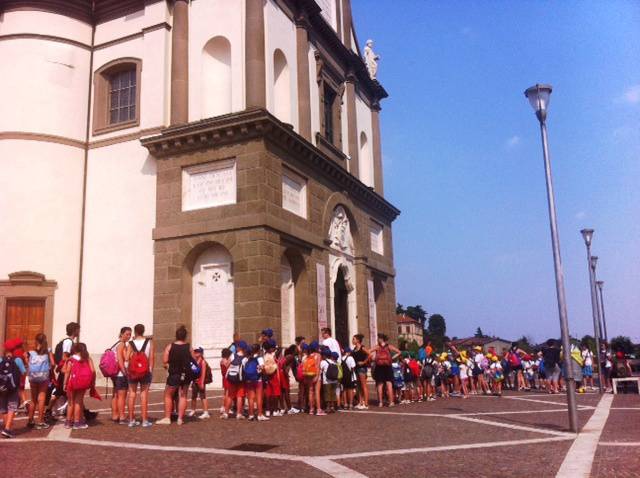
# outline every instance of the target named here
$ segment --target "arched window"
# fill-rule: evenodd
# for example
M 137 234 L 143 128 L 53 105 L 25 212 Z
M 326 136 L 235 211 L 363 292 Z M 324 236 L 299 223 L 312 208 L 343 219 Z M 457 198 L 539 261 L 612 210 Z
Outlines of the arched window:
M 289 69 L 285 55 L 279 48 L 274 51 L 273 60 L 273 113 L 277 118 L 286 123 L 291 123 L 291 95 L 290 74 Z
M 207 42 L 202 51 L 201 91 L 202 97 L 202 118 L 206 118 L 220 115 L 232 112 L 231 45 L 229 40 L 221 36 L 216 36 Z
M 368 186 L 373 186 L 373 164 L 367 137 L 367 136 L 363 130 L 360 134 L 360 136 L 359 165 L 360 180 Z
M 140 84 L 142 63 L 140 59 L 130 58 L 122 58 L 110 62 L 95 71 L 94 78 L 93 135 L 111 131 L 138 126 L 140 122 Z

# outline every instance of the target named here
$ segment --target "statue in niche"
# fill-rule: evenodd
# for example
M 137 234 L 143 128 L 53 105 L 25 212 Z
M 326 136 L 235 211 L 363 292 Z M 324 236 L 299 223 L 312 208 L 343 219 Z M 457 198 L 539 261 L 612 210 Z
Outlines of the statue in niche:
M 376 80 L 377 73 L 378 67 L 378 62 L 380 58 L 373 50 L 373 40 L 370 39 L 366 42 L 364 50 L 365 62 L 371 79 Z
M 329 232 L 329 238 L 331 242 L 331 247 L 347 254 L 353 255 L 353 240 L 351 232 L 349 219 L 345 210 L 342 206 L 338 206 L 334 211 Z

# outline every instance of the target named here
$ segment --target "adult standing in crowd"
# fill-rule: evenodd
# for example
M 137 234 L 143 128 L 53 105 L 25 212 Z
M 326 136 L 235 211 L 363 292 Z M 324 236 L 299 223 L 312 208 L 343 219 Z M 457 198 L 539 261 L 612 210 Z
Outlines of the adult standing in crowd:
M 125 410 L 127 399 L 127 394 L 129 385 L 127 376 L 128 374 L 127 368 L 129 356 L 129 343 L 132 333 L 131 327 L 126 326 L 121 328 L 118 342 L 112 348 L 116 355 L 118 366 L 118 371 L 117 376 L 112 379 L 114 391 L 111 404 L 112 414 L 112 420 L 116 423 L 127 425 L 128 423 Z
M 357 334 L 352 337 L 353 349 L 351 355 L 355 362 L 356 366 L 356 370 L 355 371 L 357 380 L 359 403 L 354 407 L 357 409 L 368 409 L 369 399 L 369 392 L 367 382 L 367 377 L 370 354 L 363 344 L 364 338 L 364 334 Z
M 191 369 L 191 362 L 195 357 L 190 344 L 186 341 L 188 333 L 186 327 L 180 325 L 176 331 L 175 336 L 175 341 L 165 347 L 163 354 L 163 362 L 164 368 L 168 370 L 168 375 L 164 395 L 164 417 L 155 423 L 159 425 L 170 425 L 175 393 L 178 392 L 178 413 L 177 424 L 182 425 L 184 421 L 184 417 L 187 404 L 187 395 L 190 383 L 193 379 Z
M 383 406 L 383 389 L 386 388 L 386 392 L 390 407 L 394 406 L 393 382 L 394 378 L 392 366 L 392 362 L 401 354 L 400 350 L 388 342 L 388 336 L 380 332 L 378 335 L 378 344 L 369 351 L 374 357 L 375 368 L 373 373 L 377 391 L 379 408 Z

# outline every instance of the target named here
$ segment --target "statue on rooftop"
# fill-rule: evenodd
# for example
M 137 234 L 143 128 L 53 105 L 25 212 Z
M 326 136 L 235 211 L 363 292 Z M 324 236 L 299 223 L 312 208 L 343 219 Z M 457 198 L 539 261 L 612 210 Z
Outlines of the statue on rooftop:
M 373 40 L 370 39 L 366 42 L 364 50 L 365 62 L 371 79 L 375 80 L 376 78 L 378 67 L 378 62 L 380 58 L 373 50 Z

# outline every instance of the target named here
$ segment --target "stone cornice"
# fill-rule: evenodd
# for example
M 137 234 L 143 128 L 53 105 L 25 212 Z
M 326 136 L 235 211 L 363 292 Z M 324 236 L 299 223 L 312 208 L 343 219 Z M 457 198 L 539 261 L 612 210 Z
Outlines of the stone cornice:
M 159 134 L 141 138 L 141 142 L 153 156 L 160 159 L 226 144 L 260 138 L 272 141 L 283 149 L 292 153 L 299 159 L 330 180 L 342 190 L 347 191 L 352 198 L 366 204 L 391 223 L 401 212 L 371 188 L 367 186 L 340 166 L 341 158 L 332 158 L 328 151 L 321 151 L 264 109 L 249 109 L 237 113 L 233 113 L 165 129 Z

